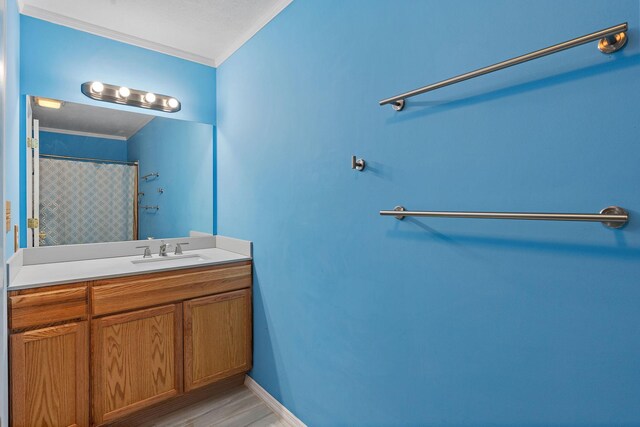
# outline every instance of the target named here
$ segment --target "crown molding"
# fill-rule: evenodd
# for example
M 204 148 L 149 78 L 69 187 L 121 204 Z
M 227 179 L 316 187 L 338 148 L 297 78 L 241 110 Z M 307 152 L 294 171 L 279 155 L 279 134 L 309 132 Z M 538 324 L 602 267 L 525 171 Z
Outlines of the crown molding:
M 92 34 L 154 51 L 216 68 L 220 65 L 249 40 L 269 22 L 290 4 L 294 0 L 279 0 L 267 11 L 246 31 L 232 43 L 229 48 L 225 50 L 215 58 L 210 58 L 138 37 L 72 18 L 35 6 L 27 4 L 22 0 L 18 0 L 19 10 L 21 14 Z
M 106 38 L 143 48 L 183 59 L 209 66 L 215 67 L 216 60 L 172 47 L 120 32 L 72 18 L 28 4 L 21 0 L 18 3 L 21 14 L 85 32 Z
M 246 31 L 227 49 L 216 58 L 214 67 L 219 66 L 248 41 L 268 23 L 287 7 L 294 0 L 278 0 L 272 8 L 263 14 L 257 22 Z

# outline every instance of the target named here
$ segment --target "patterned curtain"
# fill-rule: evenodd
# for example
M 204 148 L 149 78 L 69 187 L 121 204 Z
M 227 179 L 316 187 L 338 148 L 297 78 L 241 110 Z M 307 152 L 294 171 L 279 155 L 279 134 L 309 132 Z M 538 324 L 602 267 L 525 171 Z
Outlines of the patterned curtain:
M 136 180 L 135 166 L 130 165 L 98 163 L 93 162 L 40 158 L 40 185 L 40 231 L 47 235 L 40 241 L 43 246 L 134 240 L 134 199 Z

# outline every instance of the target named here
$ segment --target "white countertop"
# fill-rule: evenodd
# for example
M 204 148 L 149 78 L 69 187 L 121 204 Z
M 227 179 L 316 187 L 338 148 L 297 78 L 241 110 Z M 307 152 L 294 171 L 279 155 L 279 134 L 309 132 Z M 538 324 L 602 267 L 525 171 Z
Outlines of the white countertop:
M 190 259 L 186 258 L 180 266 L 176 266 L 171 262 L 167 265 L 162 266 L 167 262 L 163 261 L 135 264 L 130 261 L 143 259 L 140 255 L 132 256 L 64 262 L 23 266 L 13 281 L 9 286 L 7 290 L 14 290 L 66 283 L 115 277 L 154 272 L 189 268 L 230 263 L 252 259 L 247 256 L 217 248 L 211 248 L 189 251 L 184 251 L 184 255 L 197 254 L 207 258 L 206 260 Z M 168 255 L 167 260 L 172 259 L 174 255 Z
M 164 271 L 224 264 L 248 260 L 252 259 L 250 242 L 227 238 L 220 236 L 214 241 L 218 243 L 188 251 L 184 250 L 182 257 L 176 256 L 171 253 L 161 261 L 142 263 L 131 263 L 135 260 L 144 260 L 140 254 L 123 256 L 87 259 L 62 259 L 51 262 L 40 262 L 32 264 L 16 266 L 7 290 L 15 290 L 68 283 Z M 78 252 L 77 248 L 91 250 L 78 245 L 73 250 L 65 249 L 67 253 Z M 189 255 L 198 255 L 202 258 L 184 258 Z M 154 252 L 152 259 L 159 259 L 158 254 Z M 22 258 L 18 255 L 18 262 L 22 264 Z M 226 249 L 239 250 L 234 252 Z M 74 254 L 69 256 L 78 256 Z

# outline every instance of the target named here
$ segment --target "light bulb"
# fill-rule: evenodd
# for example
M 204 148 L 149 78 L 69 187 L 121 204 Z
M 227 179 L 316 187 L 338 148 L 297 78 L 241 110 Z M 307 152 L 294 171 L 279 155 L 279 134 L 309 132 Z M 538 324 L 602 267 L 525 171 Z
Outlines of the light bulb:
M 156 99 L 156 95 L 150 92 L 145 94 L 144 98 L 147 103 L 154 103 Z
M 119 95 L 123 98 L 125 98 L 129 97 L 130 93 L 130 89 L 126 87 L 120 87 L 118 91 Z
M 179 104 L 178 100 L 174 98 L 170 98 L 167 102 L 168 106 L 172 108 L 173 109 L 177 108 Z
M 104 85 L 100 82 L 96 81 L 91 84 L 91 91 L 95 93 L 101 93 L 104 89 Z

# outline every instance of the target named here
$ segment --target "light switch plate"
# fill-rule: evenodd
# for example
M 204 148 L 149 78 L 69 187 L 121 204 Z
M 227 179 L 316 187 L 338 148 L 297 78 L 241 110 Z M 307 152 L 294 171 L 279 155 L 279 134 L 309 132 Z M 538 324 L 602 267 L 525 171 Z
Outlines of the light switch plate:
M 6 223 L 5 232 L 7 233 L 12 230 L 11 229 L 11 203 L 10 201 L 6 201 L 6 208 L 5 215 Z

